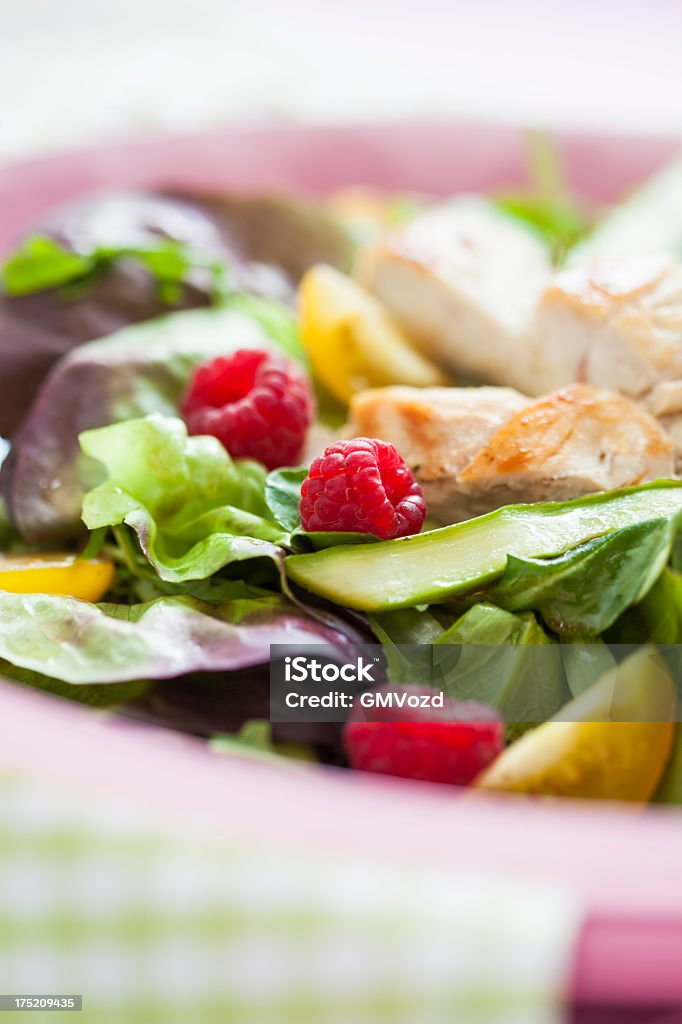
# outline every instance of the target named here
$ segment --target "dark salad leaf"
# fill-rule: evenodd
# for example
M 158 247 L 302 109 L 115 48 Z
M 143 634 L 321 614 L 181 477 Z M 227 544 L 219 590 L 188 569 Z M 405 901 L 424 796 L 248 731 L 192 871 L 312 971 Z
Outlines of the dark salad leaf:
M 187 202 L 147 194 L 121 193 L 96 196 L 63 205 L 31 232 L 54 242 L 51 250 L 44 240 L 28 262 L 14 261 L 13 282 L 21 281 L 25 293 L 30 276 L 47 287 L 52 276 L 55 286 L 30 294 L 0 297 L 0 364 L 3 370 L 3 401 L 0 405 L 0 434 L 10 436 L 15 432 L 44 377 L 58 358 L 75 346 L 109 334 L 129 324 L 155 317 L 167 311 L 169 306 L 160 298 L 158 284 L 148 268 L 133 260 L 117 260 L 90 282 L 90 287 L 66 298 L 62 292 L 65 276 L 85 267 L 91 253 L 101 247 L 112 249 L 148 249 L 172 242 L 207 255 L 225 254 L 219 231 L 207 216 Z M 210 303 L 212 286 L 212 273 L 205 271 L 184 284 L 174 303 L 175 308 L 188 308 Z
M 253 264 L 282 269 L 294 284 L 311 265 L 322 262 L 346 271 L 350 270 L 355 248 L 350 234 L 324 207 L 300 198 L 281 195 L 221 195 L 201 196 L 180 194 L 180 198 L 187 199 L 208 215 L 218 228 L 227 250 L 241 254 Z
M 223 289 L 215 286 L 225 270 L 231 289 L 292 302 L 294 282 L 311 263 L 321 261 L 347 268 L 353 248 L 349 236 L 330 215 L 310 202 L 266 197 L 228 198 L 122 192 L 99 194 L 65 204 L 31 230 L 34 241 L 10 262 L 8 283 L 14 296 L 0 296 L 0 363 L 3 369 L 3 400 L 0 404 L 0 435 L 13 436 L 42 381 L 56 360 L 75 346 L 167 312 L 169 300 L 176 310 L 210 304 Z

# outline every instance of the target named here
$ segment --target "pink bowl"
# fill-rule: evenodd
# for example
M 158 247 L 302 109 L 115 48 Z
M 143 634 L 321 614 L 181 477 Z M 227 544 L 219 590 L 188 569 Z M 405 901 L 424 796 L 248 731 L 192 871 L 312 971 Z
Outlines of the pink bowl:
M 576 957 L 573 980 L 573 1000 L 612 1005 L 682 1005 L 682 826 L 676 813 L 659 810 L 636 811 L 610 805 L 534 804 L 505 798 L 474 802 L 432 788 L 355 776 L 337 771 L 289 772 L 213 755 L 199 742 L 153 728 L 106 717 L 39 693 L 0 682 L 0 768 L 59 780 L 89 792 L 125 794 L 185 819 L 199 818 L 225 833 L 243 832 L 273 842 L 430 864 L 470 866 L 547 879 L 572 889 L 588 910 Z M 175 186 L 253 191 L 268 188 L 320 192 L 356 183 L 445 194 L 463 189 L 487 189 L 524 183 L 524 135 L 512 129 L 422 122 L 411 124 L 317 127 L 258 127 L 121 145 L 69 153 L 0 168 L 0 252 L 9 249 L 24 228 L 51 205 L 90 189 L 112 186 Z M 609 201 L 676 152 L 675 141 L 572 135 L 558 139 L 571 185 L 596 201 Z

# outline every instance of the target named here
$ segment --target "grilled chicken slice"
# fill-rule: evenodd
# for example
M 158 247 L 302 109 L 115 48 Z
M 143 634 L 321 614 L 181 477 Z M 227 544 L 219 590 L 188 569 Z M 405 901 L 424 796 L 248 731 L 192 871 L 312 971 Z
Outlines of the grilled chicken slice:
M 551 272 L 546 247 L 530 233 L 481 197 L 463 196 L 426 210 L 376 245 L 363 252 L 356 275 L 382 302 L 403 328 L 430 358 L 448 370 L 481 382 L 525 388 L 527 329 Z
M 682 266 L 667 256 L 654 254 L 640 259 L 603 263 L 589 267 L 575 267 L 560 273 L 543 293 L 531 331 L 532 336 L 527 385 L 528 393 L 537 394 L 577 381 L 611 388 L 646 402 L 648 408 L 658 416 L 682 411 L 682 387 L 670 388 L 669 381 L 682 381 Z
M 465 388 L 442 387 L 425 388 L 395 386 L 359 392 L 351 401 L 349 430 L 351 436 L 371 436 L 392 442 L 405 460 L 423 489 L 431 519 L 444 524 L 468 517 L 466 498 L 463 504 L 456 482 L 458 474 L 511 416 L 525 407 L 529 400 L 514 389 L 493 387 Z
M 350 427 L 352 434 L 375 436 L 395 444 L 424 490 L 431 519 L 448 524 L 478 515 L 511 502 L 565 499 L 673 475 L 673 446 L 660 425 L 637 404 L 613 392 L 578 384 L 533 401 L 510 389 L 489 387 L 420 389 L 397 387 L 359 393 L 352 402 Z
M 636 403 L 612 391 L 576 384 L 540 398 L 512 416 L 458 474 L 457 485 L 470 499 L 471 514 L 478 514 L 508 503 L 523 501 L 566 500 L 595 492 L 634 485 L 674 475 L 673 444 L 660 424 Z

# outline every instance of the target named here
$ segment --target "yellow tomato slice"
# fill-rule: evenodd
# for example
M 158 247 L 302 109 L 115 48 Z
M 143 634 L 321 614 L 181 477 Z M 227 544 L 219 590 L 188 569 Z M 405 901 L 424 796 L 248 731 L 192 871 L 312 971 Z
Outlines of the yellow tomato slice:
M 477 788 L 519 793 L 628 801 L 642 803 L 652 798 L 670 754 L 675 733 L 675 689 L 665 664 L 651 649 L 644 648 L 607 673 L 551 720 L 526 734 L 507 748 L 475 782 Z
M 0 590 L 16 593 L 33 593 L 60 594 L 95 603 L 111 588 L 115 578 L 115 568 L 111 562 L 102 558 L 80 560 L 74 555 L 65 553 L 21 555 L 0 554 Z
M 337 400 L 347 403 L 356 392 L 368 388 L 399 384 L 425 387 L 449 383 L 444 373 L 415 349 L 388 315 L 377 299 L 350 278 L 329 266 L 316 265 L 306 273 L 299 286 L 299 328 L 315 375 Z

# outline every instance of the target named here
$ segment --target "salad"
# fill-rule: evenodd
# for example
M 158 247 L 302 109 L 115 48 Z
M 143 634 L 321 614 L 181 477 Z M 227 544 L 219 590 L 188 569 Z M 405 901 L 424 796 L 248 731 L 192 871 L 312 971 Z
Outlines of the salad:
M 54 211 L 7 254 L 1 274 L 0 335 L 3 399 L 0 405 L 0 676 L 68 698 L 194 734 L 219 752 L 318 763 L 485 791 L 682 804 L 682 734 L 677 724 L 682 608 L 682 164 L 676 162 L 610 210 L 595 210 L 559 186 L 503 196 L 457 195 L 446 200 L 350 188 L 321 204 L 290 198 L 140 192 L 91 195 Z M 270 715 L 271 649 L 304 652 L 321 647 L 341 666 L 376 651 L 376 673 L 337 718 Z

